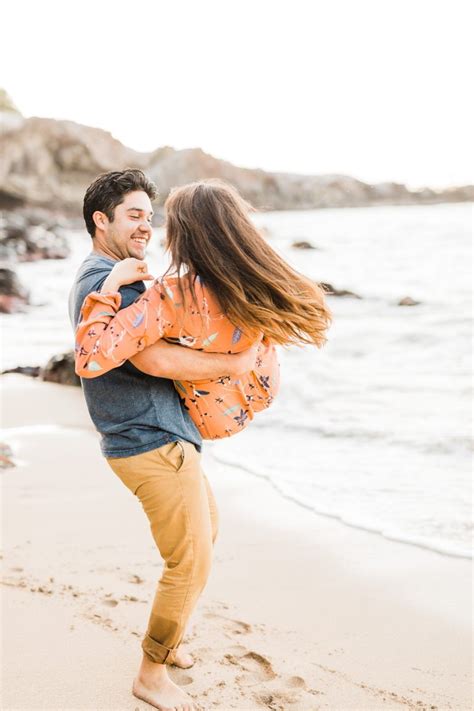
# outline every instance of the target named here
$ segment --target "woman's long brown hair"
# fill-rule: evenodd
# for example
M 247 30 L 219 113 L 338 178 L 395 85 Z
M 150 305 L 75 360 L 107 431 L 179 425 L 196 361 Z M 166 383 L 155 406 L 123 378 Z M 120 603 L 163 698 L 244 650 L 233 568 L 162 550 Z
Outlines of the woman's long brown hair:
M 191 290 L 194 295 L 194 280 L 197 274 L 216 297 L 223 311 L 232 323 L 248 335 L 262 333 L 276 344 L 307 343 L 321 347 L 327 340 L 325 333 L 332 321 L 332 314 L 325 304 L 324 291 L 308 278 L 294 270 L 277 254 L 261 235 L 247 215 L 253 209 L 232 187 L 218 180 L 204 180 L 173 189 L 165 204 L 167 244 L 172 260 L 170 269 L 180 276 L 184 268 L 187 273 Z

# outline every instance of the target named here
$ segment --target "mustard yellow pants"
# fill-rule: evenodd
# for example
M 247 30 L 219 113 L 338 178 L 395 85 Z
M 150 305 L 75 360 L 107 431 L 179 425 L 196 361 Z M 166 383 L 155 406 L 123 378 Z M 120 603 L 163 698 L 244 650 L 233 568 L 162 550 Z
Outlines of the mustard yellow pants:
M 153 662 L 172 664 L 174 653 L 182 640 L 187 622 L 207 582 L 211 567 L 213 550 L 218 528 L 218 513 L 214 497 L 208 481 L 201 467 L 201 455 L 191 443 L 182 441 L 171 443 L 145 453 L 125 458 L 107 458 L 108 462 L 113 471 L 140 501 L 149 521 L 153 538 L 164 562 L 164 571 L 158 583 L 146 634 L 142 642 L 142 650 Z

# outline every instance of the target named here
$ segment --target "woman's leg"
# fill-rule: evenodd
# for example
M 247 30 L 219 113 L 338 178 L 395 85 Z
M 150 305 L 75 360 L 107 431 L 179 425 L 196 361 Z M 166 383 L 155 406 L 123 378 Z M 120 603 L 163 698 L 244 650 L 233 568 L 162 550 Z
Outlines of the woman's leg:
M 259 347 L 254 370 L 237 378 L 226 376 L 213 380 L 195 382 L 187 381 L 174 381 L 175 387 L 203 439 L 217 439 L 231 436 L 241 431 L 252 421 L 254 414 L 269 407 L 278 393 L 280 380 L 280 372 L 276 348 L 264 341 Z

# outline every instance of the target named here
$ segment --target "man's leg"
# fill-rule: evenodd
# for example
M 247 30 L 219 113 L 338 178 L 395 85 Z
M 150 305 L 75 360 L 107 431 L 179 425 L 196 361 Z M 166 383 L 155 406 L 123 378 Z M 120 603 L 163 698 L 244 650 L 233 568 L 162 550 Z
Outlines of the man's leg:
M 209 509 L 210 513 L 211 523 L 211 530 L 212 544 L 214 545 L 216 540 L 219 528 L 219 515 L 217 506 L 214 495 L 211 488 L 209 481 L 204 473 L 201 468 L 202 476 L 203 476 L 207 492 Z
M 200 467 L 200 455 L 192 444 L 186 442 L 170 443 L 153 451 L 131 457 L 108 460 L 111 467 L 124 483 L 140 500 L 150 522 L 151 532 L 165 564 L 164 570 L 158 585 L 145 638 L 142 643 L 143 650 L 152 661 L 162 664 L 167 662 L 171 650 L 176 650 L 181 641 L 186 624 L 208 579 L 212 560 L 212 543 L 217 531 L 217 511 L 210 487 Z
M 124 483 L 140 500 L 149 520 L 153 537 L 166 565 L 158 585 L 146 635 L 142 643 L 143 657 L 139 671 L 133 683 L 133 695 L 159 708 L 172 708 L 176 711 L 196 711 L 192 699 L 170 679 L 167 673 L 167 665 L 171 663 L 184 633 L 185 626 L 207 580 L 211 568 L 213 530 L 210 511 L 208 490 L 200 465 L 200 456 L 194 446 L 180 441 L 134 457 L 108 460 L 111 467 Z
M 209 482 L 203 471 L 201 469 L 207 491 L 211 522 L 211 533 L 213 546 L 215 543 L 219 528 L 219 516 L 216 501 Z M 171 655 L 173 663 L 182 668 L 190 668 L 194 663 L 193 657 L 182 648 L 181 646 L 178 650 Z M 192 616 L 189 621 L 184 635 L 185 637 L 190 630 L 192 625 Z

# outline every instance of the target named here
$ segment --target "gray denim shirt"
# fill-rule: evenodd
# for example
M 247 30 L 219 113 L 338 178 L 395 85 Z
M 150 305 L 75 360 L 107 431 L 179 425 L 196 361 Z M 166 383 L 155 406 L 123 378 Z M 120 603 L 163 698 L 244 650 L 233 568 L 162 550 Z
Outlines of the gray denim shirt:
M 146 452 L 173 441 L 184 440 L 192 443 L 200 450 L 202 441 L 198 431 L 182 404 L 171 380 L 148 375 L 136 369 L 130 361 L 126 361 L 123 365 L 93 379 L 80 379 L 90 416 L 101 437 L 101 449 L 104 457 L 126 457 Z M 85 258 L 77 273 L 69 297 L 69 314 L 74 330 L 78 324 L 82 303 L 87 294 L 100 288 L 116 262 L 106 257 L 92 253 Z M 120 288 L 122 299 L 121 308 L 128 306 L 146 289 L 142 281 Z

